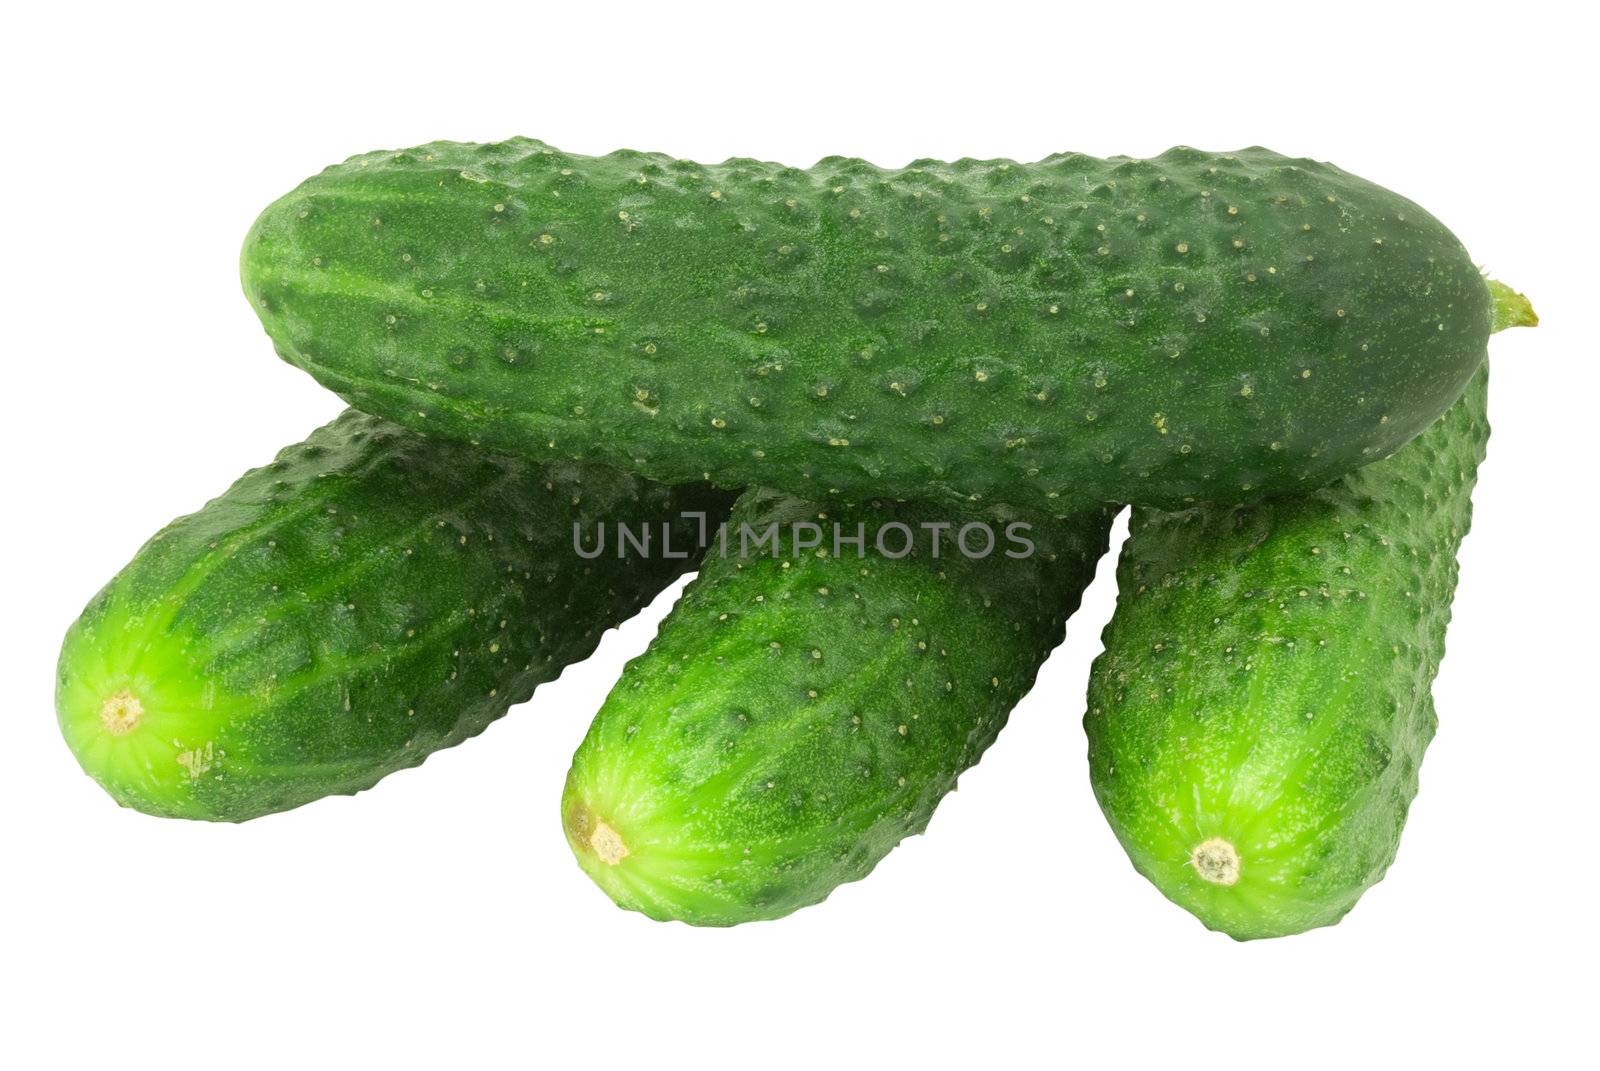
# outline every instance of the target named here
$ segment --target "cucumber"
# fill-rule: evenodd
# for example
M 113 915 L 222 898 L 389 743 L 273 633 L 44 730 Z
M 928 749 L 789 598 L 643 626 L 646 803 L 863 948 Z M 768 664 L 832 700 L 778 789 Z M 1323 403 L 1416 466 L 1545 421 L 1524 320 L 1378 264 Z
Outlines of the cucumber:
M 334 794 L 351 794 L 476 733 L 596 647 L 603 631 L 630 617 L 693 562 L 686 558 L 584 557 L 575 552 L 573 525 L 672 523 L 678 548 L 695 548 L 701 534 L 686 510 L 707 510 L 720 520 L 730 496 L 697 488 L 666 489 L 626 475 L 565 463 L 539 467 L 422 436 L 350 410 L 199 510 L 168 525 L 95 597 L 67 633 L 58 667 L 57 708 L 62 734 L 83 768 L 120 804 L 158 816 L 241 821 Z
M 1439 666 L 1457 577 L 1456 552 L 1471 520 L 1470 496 L 1488 437 L 1485 366 L 1443 419 L 1396 454 L 1315 492 L 1248 507 L 1198 508 L 1172 513 L 1135 509 L 1118 570 L 1119 602 L 1091 675 L 1086 720 L 1093 791 L 1137 870 L 1207 926 L 1242 940 L 1291 934 L 1337 922 L 1391 864 L 1436 720 L 1430 687 Z
M 767 486 L 825 502 L 914 497 L 965 510 L 999 504 L 1058 517 L 1098 503 L 1239 502 L 1326 483 L 1399 447 L 1445 411 L 1483 358 L 1492 302 L 1485 281 L 1454 235 L 1414 203 L 1329 165 L 1253 148 L 1223 155 L 1179 147 L 1150 160 L 1059 154 L 1039 162 L 922 160 L 897 171 L 834 156 L 804 170 L 739 158 L 713 167 L 630 150 L 595 158 L 562 153 L 531 139 L 482 145 L 445 142 L 355 157 L 310 179 L 261 214 L 242 248 L 242 284 L 279 353 L 360 407 L 421 430 L 534 457 L 596 460 L 672 483 L 708 477 L 726 487 Z
M 1111 510 L 1032 528 L 1030 557 L 1005 537 L 989 557 L 967 557 L 954 548 L 961 531 L 927 529 L 945 518 L 930 512 L 866 506 L 839 513 L 769 490 L 752 490 L 737 502 L 726 533 L 781 531 L 771 556 L 746 555 L 742 534 L 715 545 L 646 653 L 627 666 L 574 757 L 561 806 L 566 836 L 582 868 L 619 905 L 658 919 L 712 926 L 775 918 L 820 901 L 839 885 L 865 876 L 902 838 L 922 831 L 939 801 L 992 742 L 1056 643 L 1107 545 Z M 866 532 L 867 556 L 842 541 L 833 548 L 831 523 L 846 537 Z M 826 532 L 819 550 L 806 549 L 807 522 Z M 904 558 L 875 553 L 876 532 L 891 555 L 916 545 Z M 975 529 L 969 547 L 978 554 L 985 542 Z

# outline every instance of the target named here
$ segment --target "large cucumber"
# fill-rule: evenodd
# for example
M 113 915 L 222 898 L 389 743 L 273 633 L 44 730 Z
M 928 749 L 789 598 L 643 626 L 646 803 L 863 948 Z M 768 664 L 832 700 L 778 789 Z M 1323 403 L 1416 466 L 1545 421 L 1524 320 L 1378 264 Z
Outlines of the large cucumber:
M 561 153 L 535 140 L 479 145 L 446 142 L 355 157 L 309 180 L 262 213 L 242 248 L 243 286 L 281 354 L 360 407 L 420 429 L 537 457 L 591 458 L 674 483 L 708 476 L 725 487 L 768 486 L 815 499 L 925 498 L 964 508 L 1000 503 L 1061 517 L 1088 504 L 1236 502 L 1323 484 L 1402 445 L 1442 414 L 1483 359 L 1490 326 L 1490 289 L 1455 236 L 1416 204 L 1329 165 L 1254 148 L 1224 155 L 1179 147 L 1150 160 L 1058 155 L 1039 162 L 923 160 L 896 171 L 835 157 L 804 170 L 739 158 L 714 167 L 628 150 L 597 158 Z
M 825 898 L 838 884 L 861 878 L 904 837 L 922 831 L 938 803 L 990 745 L 1056 643 L 1107 545 L 1110 510 L 1032 528 L 1033 554 L 1000 529 L 992 555 L 972 558 L 987 546 L 984 529 L 936 528 L 943 516 L 914 510 L 865 507 L 837 513 L 772 491 L 751 491 L 735 506 L 726 547 L 716 545 L 646 653 L 628 665 L 575 756 L 561 806 L 568 839 L 582 867 L 619 905 L 656 917 L 712 926 L 779 917 Z M 775 525 L 772 552 L 750 548 Z M 866 557 L 844 541 L 864 536 Z
M 238 821 L 294 807 L 329 794 L 356 792 L 474 734 L 594 649 L 604 631 L 631 616 L 698 558 L 699 522 L 682 511 L 708 511 L 719 520 L 730 496 L 700 488 L 666 489 L 633 477 L 564 462 L 542 468 L 422 436 L 351 410 L 242 479 L 203 509 L 169 524 L 96 596 L 67 634 L 58 669 L 57 708 L 63 734 L 83 767 L 121 804 L 156 815 Z M 585 557 L 575 550 L 573 527 L 615 523 L 672 525 L 677 557 Z
M 1442 419 L 1399 452 L 1319 491 L 1249 507 L 1134 512 L 1119 568 L 1119 603 L 1091 677 L 1086 722 L 1093 790 L 1136 869 L 1208 926 L 1242 939 L 1290 934 L 1337 922 L 1393 861 L 1423 755 L 1437 725 L 1430 688 L 1439 666 L 1457 577 L 1456 552 L 1472 518 L 1470 496 L 1487 441 L 1486 367 Z

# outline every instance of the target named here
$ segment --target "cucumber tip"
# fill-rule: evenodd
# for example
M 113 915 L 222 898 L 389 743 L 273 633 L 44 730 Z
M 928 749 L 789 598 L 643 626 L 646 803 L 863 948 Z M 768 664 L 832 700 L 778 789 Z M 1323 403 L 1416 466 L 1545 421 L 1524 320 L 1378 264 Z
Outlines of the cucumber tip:
M 1192 850 L 1190 862 L 1202 879 L 1215 885 L 1228 886 L 1236 884 L 1240 877 L 1241 861 L 1236 849 L 1228 840 L 1214 836 L 1198 845 Z
M 631 853 L 619 833 L 603 821 L 596 820 L 588 839 L 588 845 L 597 857 L 609 865 L 617 865 Z
M 576 851 L 588 853 L 612 867 L 620 863 L 632 853 L 620 833 L 602 819 L 582 800 L 574 800 L 567 810 L 565 823 L 569 840 Z
M 1493 316 L 1492 333 L 1512 327 L 1536 327 L 1539 323 L 1539 318 L 1527 297 L 1514 289 L 1494 279 L 1488 279 L 1487 283 L 1493 299 Z
M 143 719 L 145 711 L 142 701 L 129 690 L 124 689 L 109 696 L 104 700 L 100 709 L 100 721 L 105 730 L 113 736 L 123 736 L 136 729 Z

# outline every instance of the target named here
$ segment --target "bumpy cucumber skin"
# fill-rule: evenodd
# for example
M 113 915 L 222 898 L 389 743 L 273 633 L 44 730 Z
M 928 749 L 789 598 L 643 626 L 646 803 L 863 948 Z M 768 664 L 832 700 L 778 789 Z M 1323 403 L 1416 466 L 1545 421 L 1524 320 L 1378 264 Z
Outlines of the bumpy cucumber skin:
M 1470 496 L 1488 439 L 1485 367 L 1442 419 L 1396 454 L 1313 493 L 1248 507 L 1134 512 L 1118 571 L 1119 603 L 1091 675 L 1086 722 L 1093 790 L 1136 869 L 1210 928 L 1244 939 L 1287 935 L 1337 922 L 1391 864 L 1436 720 L 1430 689 L 1441 659 L 1458 571 L 1456 553 L 1472 519 Z M 1232 885 L 1205 879 L 1194 853 L 1217 838 L 1233 847 L 1238 867 Z
M 264 211 L 242 248 L 242 284 L 281 355 L 362 408 L 421 429 L 534 456 L 597 460 L 673 483 L 708 476 L 725 487 L 770 486 L 815 499 L 861 502 L 889 494 L 974 509 L 1000 503 L 1061 517 L 1091 503 L 1239 502 L 1324 483 L 1395 450 L 1442 414 L 1478 365 L 1491 326 L 1485 281 L 1453 235 L 1417 205 L 1329 165 L 1252 148 L 1225 155 L 1178 147 L 1151 160 L 1058 155 L 1036 163 L 922 160 L 897 171 L 836 157 L 804 170 L 744 159 L 708 166 L 635 151 L 585 158 L 519 138 L 486 146 L 445 142 L 355 157 L 314 177 Z
M 962 771 L 978 762 L 1056 644 L 1106 548 L 1112 511 L 1100 510 L 1078 519 L 1033 528 L 1034 557 L 961 558 L 945 532 L 939 561 L 925 531 L 913 556 L 895 560 L 854 554 L 790 557 L 787 530 L 781 556 L 737 558 L 737 536 L 729 535 L 730 557 L 714 548 L 646 653 L 628 665 L 575 755 L 561 806 L 566 835 L 581 866 L 620 906 L 657 918 L 715 927 L 779 917 L 824 899 L 838 885 L 864 877 L 902 838 L 921 832 Z M 836 513 L 772 491 L 751 491 L 736 504 L 730 526 L 838 520 L 848 533 L 893 519 L 919 524 L 912 511 L 863 508 Z
M 80 763 L 120 804 L 160 816 L 241 821 L 335 794 L 350 794 L 477 733 L 596 646 L 604 631 L 633 615 L 696 559 L 583 559 L 574 551 L 572 524 L 674 522 L 676 547 L 693 549 L 701 532 L 680 510 L 710 510 L 717 521 L 732 496 L 699 488 L 667 489 L 628 475 L 568 463 L 539 466 L 424 437 L 373 417 L 350 410 L 194 513 L 170 523 L 94 598 L 66 635 L 58 668 L 57 711 L 63 734 Z M 117 726 L 133 697 L 132 727 Z

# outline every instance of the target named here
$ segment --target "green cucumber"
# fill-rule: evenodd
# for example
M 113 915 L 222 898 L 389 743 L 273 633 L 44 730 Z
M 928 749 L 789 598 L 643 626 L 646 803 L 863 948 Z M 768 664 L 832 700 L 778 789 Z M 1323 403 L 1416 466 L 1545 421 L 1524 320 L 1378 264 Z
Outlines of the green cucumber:
M 1440 663 L 1457 575 L 1456 551 L 1471 522 L 1470 496 L 1488 437 L 1485 367 L 1444 417 L 1400 451 L 1321 490 L 1248 507 L 1192 509 L 1174 513 L 1135 509 L 1118 570 L 1119 602 L 1093 669 L 1085 719 L 1093 791 L 1138 872 L 1207 925 L 1241 940 L 1286 935 L 1337 922 L 1391 864 L 1436 719 L 1430 689 Z
M 1032 528 L 1033 555 L 1005 539 L 989 557 L 967 557 L 955 547 L 961 530 L 936 531 L 941 516 L 905 508 L 862 507 L 838 513 L 774 492 L 756 489 L 739 499 L 727 530 L 727 554 L 717 543 L 645 654 L 628 665 L 574 757 L 562 803 L 563 826 L 580 865 L 617 904 L 657 919 L 718 926 L 775 918 L 822 900 L 839 884 L 863 878 L 902 838 L 922 831 L 939 801 L 990 745 L 1056 643 L 1107 545 L 1111 510 Z M 867 555 L 825 534 L 820 550 L 807 550 L 806 522 L 866 538 Z M 772 556 L 743 555 L 745 526 L 757 537 L 780 525 Z M 876 533 L 891 555 L 916 542 L 905 558 L 875 553 Z M 986 544 L 976 529 L 969 546 L 978 554 Z
M 924 160 L 894 171 L 835 156 L 805 170 L 740 158 L 710 166 L 626 150 L 595 159 L 519 139 L 483 145 L 444 142 L 355 157 L 310 179 L 263 212 L 242 247 L 242 284 L 280 354 L 362 408 L 419 429 L 534 457 L 596 460 L 672 483 L 709 477 L 725 487 L 768 486 L 823 502 L 912 497 L 968 510 L 998 503 L 1058 517 L 1098 503 L 1242 502 L 1326 483 L 1397 448 L 1438 418 L 1482 362 L 1490 329 L 1491 291 L 1456 237 L 1416 204 L 1329 165 L 1254 148 L 1224 155 L 1179 147 L 1150 160 L 1060 154 L 1036 163 Z
M 166 526 L 92 601 L 67 633 L 58 667 L 57 707 L 61 730 L 79 762 L 120 804 L 161 816 L 240 821 L 336 794 L 350 794 L 477 733 L 567 666 L 591 654 L 604 631 L 633 615 L 697 558 L 583 557 L 574 550 L 574 525 L 672 523 L 678 550 L 697 547 L 697 521 L 681 511 L 708 510 L 719 520 L 729 496 L 696 488 L 666 489 L 627 475 L 571 464 L 535 465 L 424 437 L 350 410 L 199 510 Z

